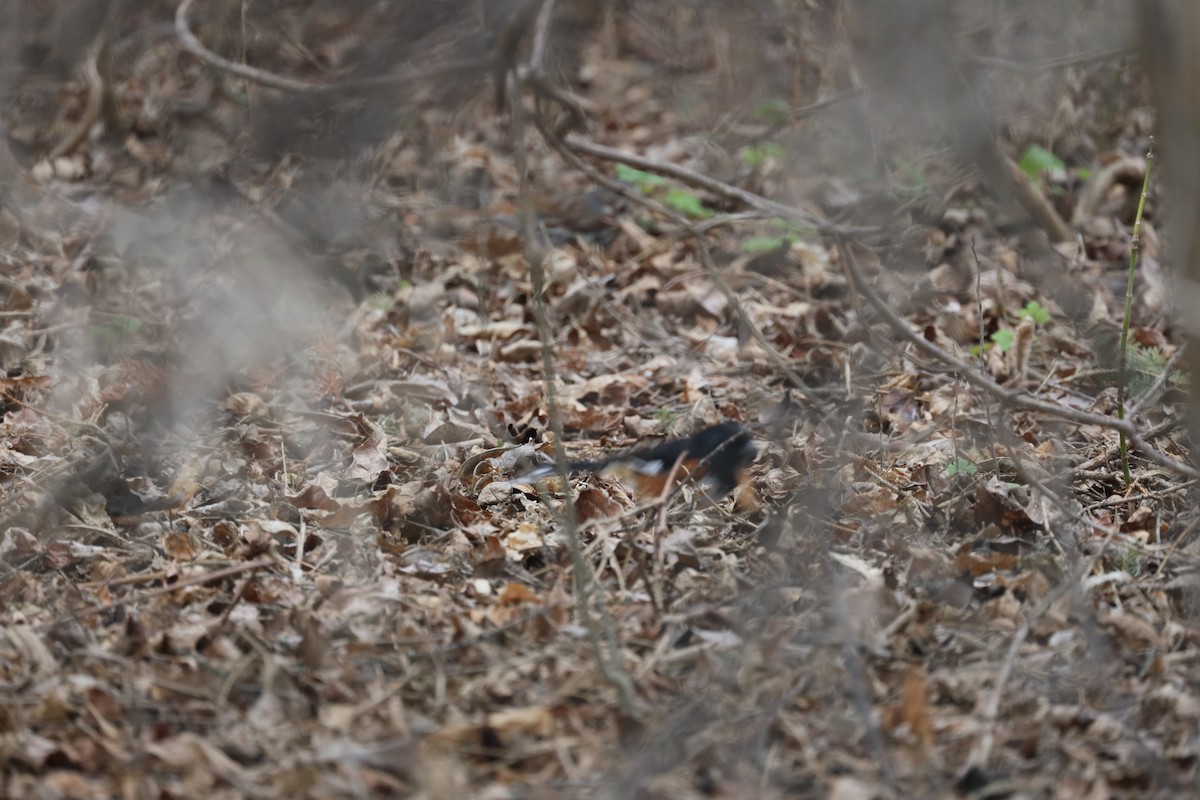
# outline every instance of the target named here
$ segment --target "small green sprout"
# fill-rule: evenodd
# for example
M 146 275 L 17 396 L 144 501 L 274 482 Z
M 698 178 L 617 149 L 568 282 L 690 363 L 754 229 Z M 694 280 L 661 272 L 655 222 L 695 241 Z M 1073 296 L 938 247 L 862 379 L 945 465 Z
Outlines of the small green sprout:
M 1066 170 L 1063 161 L 1046 149 L 1038 145 L 1030 145 L 1023 154 L 1018 164 L 1021 171 L 1033 181 L 1040 182 L 1044 172 L 1060 172 Z
M 618 180 L 635 186 L 644 193 L 649 193 L 652 189 L 666 185 L 668 181 L 663 177 L 622 164 L 617 164 L 615 169 Z
M 118 314 L 108 319 L 102 324 L 89 324 L 88 329 L 96 341 L 104 346 L 114 346 L 121 341 L 141 331 L 143 327 L 143 323 L 139 318 Z
M 742 252 L 753 254 L 772 252 L 786 245 L 790 247 L 796 240 L 790 235 L 780 236 L 754 236 L 744 240 L 740 246 Z
M 1002 352 L 1006 353 L 1012 346 L 1015 340 L 1015 333 L 1010 329 L 1005 328 L 995 331 L 989 338 Z
M 715 212 L 704 206 L 701 200 L 695 195 L 680 189 L 672 189 L 662 198 L 665 204 L 686 215 L 696 218 L 706 219 L 715 216 Z
M 1049 321 L 1050 317 L 1049 311 L 1043 307 L 1035 300 L 1030 300 L 1021 310 L 1021 315 L 1023 319 L 1028 319 L 1039 325 L 1045 324 Z
M 776 97 L 765 100 L 754 109 L 754 116 L 759 120 L 770 125 L 781 125 L 787 122 L 790 116 L 790 105 L 785 99 Z
M 964 458 L 958 458 L 957 460 L 947 465 L 946 470 L 947 475 L 953 477 L 960 474 L 969 475 L 974 475 L 979 468 Z
M 928 181 L 923 165 L 902 159 L 896 161 L 896 171 L 899 177 L 898 189 L 905 192 L 915 193 L 920 192 L 928 188 Z
M 781 147 L 776 143 L 770 141 L 741 148 L 740 157 L 745 166 L 753 168 L 760 166 L 770 160 L 779 161 L 783 152 Z

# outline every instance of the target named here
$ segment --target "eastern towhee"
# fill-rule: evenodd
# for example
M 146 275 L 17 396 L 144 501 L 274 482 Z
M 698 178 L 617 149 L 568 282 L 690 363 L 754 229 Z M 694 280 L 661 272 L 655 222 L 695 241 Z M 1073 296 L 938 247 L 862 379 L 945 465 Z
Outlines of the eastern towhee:
M 750 435 L 736 422 L 726 422 L 709 427 L 688 438 L 667 441 L 651 447 L 638 449 L 597 461 L 572 462 L 567 465 L 570 472 L 589 472 L 612 475 L 631 484 L 640 498 L 661 496 L 673 471 L 675 485 L 690 479 L 697 480 L 715 500 L 725 497 L 745 481 L 747 469 L 758 454 Z M 548 463 L 526 476 L 531 479 L 547 478 L 557 474 L 557 466 Z

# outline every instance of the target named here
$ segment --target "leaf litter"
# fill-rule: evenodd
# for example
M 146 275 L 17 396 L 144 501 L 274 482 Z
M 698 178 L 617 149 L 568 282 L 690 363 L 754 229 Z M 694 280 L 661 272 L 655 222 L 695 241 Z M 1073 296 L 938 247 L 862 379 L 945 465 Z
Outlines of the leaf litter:
M 567 2 L 563 19 L 587 25 L 573 88 L 586 102 L 595 141 L 724 179 L 845 224 L 888 225 L 850 244 L 779 219 L 721 220 L 744 210 L 726 198 L 632 169 L 613 174 L 698 222 L 729 293 L 715 280 L 694 237 L 586 180 L 530 138 L 534 209 L 545 244 L 558 402 L 571 457 L 591 458 L 731 418 L 752 427 L 762 451 L 750 474 L 757 503 L 709 503 L 689 484 L 662 503 L 601 475 L 532 483 L 521 476 L 554 451 L 508 123 L 467 91 L 456 108 L 417 98 L 352 168 L 322 138 L 272 141 L 269 160 L 248 155 L 268 134 L 254 103 L 284 102 L 258 87 L 235 89 L 168 38 L 133 33 L 157 13 L 146 3 L 117 21 L 116 99 L 130 129 L 124 144 L 89 135 L 70 155 L 33 161 L 3 212 L 3 529 L 0 535 L 0 742 L 4 796 L 618 797 L 1173 796 L 1195 785 L 1200 760 L 1195 510 L 1184 478 L 1146 460 L 1122 484 L 1113 430 L 1000 404 L 888 327 L 854 290 L 852 257 L 915 333 L 1001 384 L 1072 409 L 1114 416 L 1112 368 L 1130 226 L 1128 195 L 1145 165 L 1146 100 L 1125 97 L 1090 179 L 1070 171 L 1100 130 L 1113 64 L 1081 65 L 1057 90 L 1063 117 L 1038 119 L 1056 165 L 1037 184 L 1082 236 L 1078 248 L 1002 228 L 1004 208 L 962 164 L 912 154 L 881 130 L 876 145 L 894 170 L 847 170 L 844 114 L 776 120 L 837 86 L 847 52 L 832 16 L 787 17 L 792 48 L 760 55 L 789 65 L 797 84 L 764 86 L 792 103 L 732 102 L 736 33 L 716 4 L 672 2 L 670 24 L 709 48 L 697 59 L 646 38 L 646 4 L 631 3 L 608 33 Z M 1134 339 L 1149 350 L 1138 426 L 1166 457 L 1185 460 L 1190 449 L 1168 362 L 1181 346 L 1164 282 L 1155 191 L 1134 309 Z M 385 40 L 371 8 L 326 16 L 284 3 L 275 27 L 252 15 L 247 62 L 320 81 Z M 47 152 L 82 111 L 86 86 L 67 80 L 49 104 L 36 81 L 20 87 L 5 124 L 22 152 Z M 602 662 L 632 678 L 636 713 L 626 713 Z M 585 571 L 572 567 L 566 495 L 571 493 Z M 192 12 L 198 34 L 220 42 L 221 24 Z M 355 131 L 362 98 L 329 117 Z M 1009 132 L 1012 158 L 1025 151 L 1021 120 Z M 767 346 L 787 360 L 802 384 L 782 373 Z

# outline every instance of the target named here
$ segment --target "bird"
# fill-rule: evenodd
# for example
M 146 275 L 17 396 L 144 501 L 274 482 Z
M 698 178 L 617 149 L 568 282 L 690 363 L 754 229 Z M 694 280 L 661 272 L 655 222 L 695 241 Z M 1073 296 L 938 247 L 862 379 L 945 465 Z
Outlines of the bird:
M 600 187 L 583 193 L 572 191 L 560 191 L 534 194 L 531 198 L 537 224 L 553 246 L 563 246 L 580 238 L 605 246 L 613 243 L 619 231 L 617 219 L 629 209 L 630 203 L 616 192 Z M 504 203 L 479 218 L 479 225 L 497 235 L 504 231 L 518 233 L 521 228 L 519 211 L 513 203 Z M 478 225 L 472 234 L 477 237 L 481 230 Z
M 614 477 L 632 487 L 639 497 L 653 497 L 662 495 L 672 477 L 676 485 L 690 479 L 698 481 L 707 494 L 714 499 L 723 499 L 747 480 L 747 470 L 757 455 L 757 449 L 749 433 L 737 422 L 725 422 L 708 427 L 689 437 L 667 441 L 646 448 L 638 448 L 597 461 L 582 461 L 567 463 L 569 473 L 590 472 Z M 532 480 L 538 480 L 559 474 L 556 464 L 545 464 L 524 477 Z

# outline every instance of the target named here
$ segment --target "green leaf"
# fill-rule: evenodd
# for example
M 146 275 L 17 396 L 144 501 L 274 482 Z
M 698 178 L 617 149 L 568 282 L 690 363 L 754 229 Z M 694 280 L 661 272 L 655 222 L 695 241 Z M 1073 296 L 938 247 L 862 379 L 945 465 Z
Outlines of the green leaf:
M 755 236 L 747 239 L 741 244 L 740 249 L 742 252 L 754 254 L 774 251 L 785 245 L 790 246 L 794 240 L 789 236 L 779 236 L 775 237 L 763 236 Z
M 963 458 L 959 458 L 954 462 L 946 466 L 946 474 L 952 477 L 959 474 L 972 475 L 976 473 L 978 469 L 976 465 Z
M 111 320 L 110 325 L 113 330 L 123 333 L 136 333 L 142 329 L 143 325 L 142 321 L 137 318 L 124 315 L 117 315 Z
M 390 310 L 394 305 L 394 298 L 388 293 L 380 291 L 371 293 L 366 299 L 367 306 L 373 310 L 386 311 Z
M 1141 554 L 1137 548 L 1131 547 L 1126 547 L 1119 556 L 1119 563 L 1123 571 L 1132 576 L 1136 577 L 1141 574 Z
M 1132 342 L 1127 354 L 1127 371 L 1126 375 L 1128 388 L 1132 394 L 1137 395 L 1148 389 L 1154 383 L 1165 368 L 1167 359 L 1159 347 L 1144 347 Z
M 663 199 L 664 203 L 680 212 L 696 218 L 712 218 L 716 213 L 705 207 L 698 197 L 686 191 L 679 189 L 671 189 Z
M 775 142 L 765 142 L 760 144 L 747 146 L 740 151 L 740 158 L 747 167 L 757 167 L 770 160 L 780 161 L 782 154 L 782 148 Z
M 1030 320 L 1037 324 L 1046 324 L 1050 318 L 1049 312 L 1036 301 L 1031 301 L 1022 308 L 1021 313 L 1022 317 Z
M 143 327 L 143 323 L 139 318 L 118 314 L 109 318 L 102 323 L 88 325 L 87 329 L 96 342 L 105 347 L 115 346 L 128 337 L 139 332 Z
M 1168 359 L 1159 347 L 1144 347 L 1134 342 L 1130 350 L 1130 363 L 1143 370 L 1160 374 Z
M 769 221 L 769 226 L 773 229 L 781 232 L 781 236 L 786 234 L 793 242 L 798 241 L 811 241 L 815 240 L 819 237 L 819 233 L 815 228 L 801 223 L 780 218 L 774 218 Z
M 1015 336 L 1012 330 L 1008 329 L 1000 329 L 993 333 L 990 338 L 996 345 L 1000 348 L 1001 352 L 1007 352 L 1012 346 L 1014 342 Z
M 790 116 L 790 104 L 782 98 L 769 98 L 758 105 L 753 111 L 755 118 L 770 125 L 781 125 L 787 122 Z
M 899 176 L 899 188 L 905 191 L 916 192 L 922 191 L 928 187 L 928 182 L 923 165 L 916 164 L 900 158 L 896 163 L 896 171 Z
M 635 185 L 644 192 L 656 187 L 662 186 L 667 183 L 666 178 L 621 164 L 617 164 L 615 170 L 618 180 Z
M 1031 179 L 1036 181 L 1040 179 L 1043 173 L 1050 171 L 1061 171 L 1065 169 L 1065 163 L 1051 152 L 1037 145 L 1030 145 L 1023 154 L 1019 162 L 1019 169 Z

